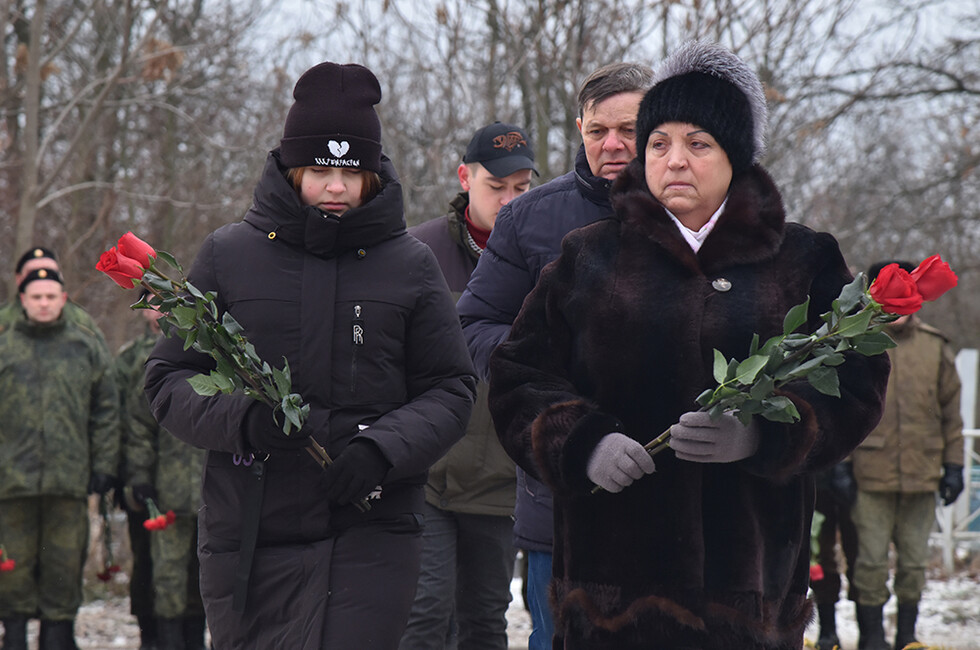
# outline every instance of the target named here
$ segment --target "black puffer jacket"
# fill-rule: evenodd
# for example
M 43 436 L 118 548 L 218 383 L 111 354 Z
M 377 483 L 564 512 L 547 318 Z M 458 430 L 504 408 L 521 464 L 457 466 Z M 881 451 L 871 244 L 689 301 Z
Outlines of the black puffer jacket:
M 457 306 L 467 343 L 478 373 L 484 378 L 488 377 L 490 356 L 495 347 L 505 340 L 526 296 L 534 287 L 543 268 L 560 255 L 560 241 L 568 232 L 613 214 L 609 199 L 610 181 L 592 174 L 583 145 L 577 153 L 574 170 L 532 189 L 501 208 L 485 250 Z M 521 549 L 551 553 L 553 539 L 552 494 L 537 478 L 536 471 L 518 467 L 514 534 L 515 546 Z
M 333 509 L 327 502 L 322 470 L 305 451 L 274 455 L 265 463 L 266 477 L 258 540 L 257 567 L 262 549 L 310 544 L 329 538 L 336 529 L 421 510 L 427 468 L 462 436 L 475 394 L 475 377 L 450 294 L 431 250 L 405 232 L 400 186 L 390 162 L 383 157 L 382 190 L 374 199 L 338 218 L 303 204 L 284 177 L 277 150 L 271 153 L 244 221 L 222 227 L 206 238 L 188 278 L 201 291 L 215 290 L 219 309 L 228 311 L 241 323 L 260 356 L 275 366 L 287 358 L 295 389 L 311 407 L 308 423 L 317 439 L 335 458 L 355 436 L 372 440 L 390 464 L 380 500 L 364 515 L 351 506 Z M 195 393 L 185 378 L 214 367 L 208 356 L 183 349 L 181 340 L 171 338 L 160 341 L 148 360 L 146 390 L 157 420 L 181 439 L 209 450 L 204 476 L 200 542 L 202 586 L 230 581 L 236 568 L 250 469 L 240 460 L 245 451 L 240 423 L 252 400 L 242 395 L 203 397 Z M 290 561 L 290 553 L 262 559 L 262 575 L 276 576 L 269 562 Z M 354 345 L 353 331 L 356 312 L 363 327 L 363 345 Z M 274 607 L 275 590 L 262 594 L 261 600 Z

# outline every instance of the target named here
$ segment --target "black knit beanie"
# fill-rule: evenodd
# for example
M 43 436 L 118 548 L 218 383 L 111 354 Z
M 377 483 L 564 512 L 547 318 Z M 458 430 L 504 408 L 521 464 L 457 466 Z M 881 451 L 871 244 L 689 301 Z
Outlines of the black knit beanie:
M 381 130 L 380 121 L 374 107 L 381 99 L 382 94 L 378 80 L 368 68 L 357 64 L 339 64 L 324 62 L 307 70 L 297 81 L 293 93 L 295 101 L 287 116 L 280 145 L 280 161 L 288 168 L 311 166 L 338 167 L 351 167 L 380 172 L 381 144 Z
M 642 163 L 645 159 L 645 152 L 650 133 L 658 126 L 671 121 L 690 123 L 707 130 L 725 151 L 736 175 L 746 170 L 764 155 L 768 115 L 763 88 L 756 74 L 740 59 L 720 45 L 694 42 L 686 45 L 666 59 L 655 76 L 655 83 L 642 100 L 637 117 L 637 154 Z

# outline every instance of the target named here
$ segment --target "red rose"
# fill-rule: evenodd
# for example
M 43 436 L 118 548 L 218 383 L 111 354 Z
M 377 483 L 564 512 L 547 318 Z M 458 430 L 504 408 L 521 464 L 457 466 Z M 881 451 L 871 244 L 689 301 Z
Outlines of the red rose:
M 173 510 L 170 510 L 166 513 L 165 517 L 167 524 L 168 525 L 172 524 L 176 521 L 176 516 Z
M 148 268 L 157 255 L 155 250 L 148 244 L 130 232 L 126 232 L 118 241 L 117 246 L 105 251 L 101 256 L 96 269 L 105 273 L 123 288 L 129 289 L 134 287 L 142 278 L 144 270 Z
M 810 582 L 815 582 L 820 581 L 824 579 L 824 572 L 821 565 L 817 564 L 811 564 L 809 569 L 810 577 Z
M 95 268 L 105 273 L 122 288 L 131 289 L 139 282 L 143 275 L 144 269 L 134 260 L 118 253 L 117 248 L 113 248 L 103 252 Z
M 139 263 L 142 268 L 148 268 L 152 260 L 156 258 L 157 254 L 153 247 L 133 234 L 132 232 L 126 232 L 119 240 L 117 244 L 119 254 L 127 257 Z
M 160 528 L 159 524 L 160 522 L 155 518 L 149 518 L 143 522 L 143 527 L 148 530 L 153 531 L 151 530 L 156 530 Z
M 943 262 L 939 255 L 933 255 L 925 260 L 915 269 L 910 274 L 924 301 L 931 301 L 935 300 L 947 291 L 957 285 L 958 279 L 947 263 Z
M 15 560 L 7 558 L 9 559 L 0 562 L 0 572 L 8 572 L 14 570 L 16 564 Z
M 915 281 L 908 272 L 900 268 L 898 264 L 892 263 L 884 267 L 871 285 L 869 291 L 871 298 L 880 305 L 885 312 L 901 315 L 913 314 L 921 309 L 923 298 L 918 289 Z

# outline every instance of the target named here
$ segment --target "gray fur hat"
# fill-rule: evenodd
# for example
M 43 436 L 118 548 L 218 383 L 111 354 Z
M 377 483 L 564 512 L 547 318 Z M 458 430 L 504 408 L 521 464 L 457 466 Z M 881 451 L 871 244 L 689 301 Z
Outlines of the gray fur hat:
M 653 85 L 641 103 L 637 119 L 637 153 L 642 163 L 649 135 L 654 128 L 666 122 L 677 121 L 695 124 L 707 130 L 724 149 L 732 165 L 734 175 L 759 162 L 765 152 L 768 123 L 768 112 L 763 86 L 756 73 L 743 61 L 728 49 L 716 43 L 693 41 L 682 46 L 663 61 L 655 73 Z

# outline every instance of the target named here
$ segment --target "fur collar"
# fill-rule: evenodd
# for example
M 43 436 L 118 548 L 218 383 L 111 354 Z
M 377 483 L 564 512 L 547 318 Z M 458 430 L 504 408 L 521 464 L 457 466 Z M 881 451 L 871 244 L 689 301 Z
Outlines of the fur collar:
M 642 163 L 635 158 L 615 181 L 611 191 L 610 198 L 625 237 L 636 236 L 651 240 L 663 248 L 680 263 L 695 273 L 709 274 L 718 269 L 735 265 L 755 263 L 774 256 L 782 242 L 785 226 L 785 214 L 779 192 L 768 173 L 757 164 L 733 180 L 725 210 L 697 254 L 692 250 L 674 224 L 660 202 L 652 196 L 647 186 Z

